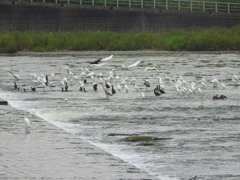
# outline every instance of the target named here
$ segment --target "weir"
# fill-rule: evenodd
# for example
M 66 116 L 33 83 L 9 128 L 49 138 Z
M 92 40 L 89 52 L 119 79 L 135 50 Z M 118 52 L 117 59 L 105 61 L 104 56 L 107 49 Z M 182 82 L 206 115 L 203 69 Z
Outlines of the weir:
M 102 31 L 125 32 L 155 32 L 160 33 L 168 31 L 175 28 L 186 29 L 207 28 L 216 26 L 225 27 L 231 27 L 240 23 L 240 13 L 227 13 L 211 12 L 183 11 L 166 9 L 118 7 L 116 6 L 98 6 L 74 4 L 62 3 L 22 2 L 24 1 L 0 1 L 0 32 L 17 31 L 42 31 L 46 32 L 77 31 Z

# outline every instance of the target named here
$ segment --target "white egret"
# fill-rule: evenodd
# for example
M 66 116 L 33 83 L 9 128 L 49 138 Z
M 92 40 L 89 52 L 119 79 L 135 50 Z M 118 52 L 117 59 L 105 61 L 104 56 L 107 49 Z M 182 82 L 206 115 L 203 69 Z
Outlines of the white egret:
M 135 83 L 134 87 L 137 92 L 139 91 L 139 87 L 135 84 L 137 83 Z
M 159 71 L 159 69 L 155 67 L 146 67 L 144 71 L 150 70 L 154 70 Z
M 109 88 L 108 90 L 105 85 L 106 84 L 104 84 L 102 79 L 100 78 L 101 83 L 104 91 L 107 99 L 110 98 L 108 97 L 113 95 L 111 89 Z
M 213 77 L 211 81 L 213 83 L 213 87 L 216 88 L 220 85 L 218 84 L 220 84 L 218 79 L 213 75 Z
M 232 81 L 236 87 L 237 86 L 239 85 L 239 77 L 235 74 L 233 74 L 232 77 Z
M 127 68 L 130 68 L 138 66 L 139 63 L 141 63 L 141 60 L 140 60 L 136 62 L 135 63 L 128 66 Z
M 29 119 L 26 117 L 24 117 L 24 119 L 26 127 L 26 134 L 29 134 L 30 132 L 30 127 L 31 123 Z
M 101 61 L 107 61 L 111 59 L 112 59 L 113 55 L 109 55 L 111 56 L 101 59 Z
M 34 117 L 36 115 L 36 111 L 34 107 L 33 107 L 31 111 Z
M 107 99 L 110 97 L 108 96 L 112 96 L 112 91 L 107 89 L 103 83 L 102 82 L 102 86 L 105 93 Z
M 99 64 L 92 64 L 93 66 L 100 67 L 106 65 L 108 63 L 103 63 Z

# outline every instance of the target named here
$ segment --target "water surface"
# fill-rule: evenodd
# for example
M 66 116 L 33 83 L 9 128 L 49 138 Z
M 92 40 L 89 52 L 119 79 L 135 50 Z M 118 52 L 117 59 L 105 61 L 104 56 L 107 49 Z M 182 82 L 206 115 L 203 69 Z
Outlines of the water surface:
M 66 55 L 46 55 L 0 56 L 0 80 L 1 86 L 0 97 L 8 100 L 15 108 L 33 112 L 33 106 L 36 115 L 91 143 L 132 164 L 162 179 L 189 179 L 195 177 L 195 179 L 240 179 L 240 173 L 240 100 L 240 94 L 239 87 L 233 85 L 232 78 L 233 73 L 240 76 L 240 55 L 236 53 L 229 54 L 213 53 L 185 53 L 115 52 L 112 59 L 102 66 L 94 66 L 87 63 L 102 57 L 108 57 L 113 52 L 106 52 Z M 101 86 L 99 77 L 105 78 L 109 77 L 109 71 L 115 69 L 116 73 L 111 81 L 117 91 L 115 95 L 107 99 Z M 186 87 L 191 87 L 191 82 L 197 83 L 202 93 L 177 93 L 175 84 L 179 77 L 186 83 Z M 149 142 L 127 142 L 120 140 L 129 136 L 150 136 L 164 139 L 159 141 Z M 34 82 L 33 74 L 40 75 L 48 75 L 53 87 L 45 87 L 40 83 Z M 152 91 L 158 83 L 158 77 L 161 77 L 164 83 L 166 93 L 156 97 Z M 61 92 L 61 81 L 65 76 L 68 80 L 69 92 Z M 125 79 L 129 89 L 127 93 L 125 89 L 118 91 L 116 84 Z M 228 99 L 212 101 L 212 97 L 216 94 L 225 94 Z M 79 91 L 81 78 L 87 80 L 85 87 L 87 92 Z M 7 69 L 19 75 L 19 81 L 8 75 Z M 216 89 L 211 82 L 214 76 L 220 81 L 219 85 Z M 128 69 L 124 67 L 132 64 L 141 59 L 140 64 L 136 67 Z M 147 90 L 143 83 L 147 77 L 151 85 Z M 92 86 L 93 81 L 98 82 L 98 92 L 94 91 Z M 137 92 L 132 81 L 133 76 L 137 80 L 136 85 L 141 89 Z M 94 72 L 98 78 L 93 79 L 84 75 Z M 144 71 L 146 67 L 155 67 L 159 69 Z M 206 89 L 201 85 L 203 77 L 206 81 Z M 19 90 L 14 90 L 13 81 L 17 83 Z M 37 87 L 36 92 L 31 91 L 31 87 Z M 144 99 L 141 90 L 145 93 Z M 67 71 L 66 66 L 71 72 Z M 51 77 L 52 72 L 55 76 Z

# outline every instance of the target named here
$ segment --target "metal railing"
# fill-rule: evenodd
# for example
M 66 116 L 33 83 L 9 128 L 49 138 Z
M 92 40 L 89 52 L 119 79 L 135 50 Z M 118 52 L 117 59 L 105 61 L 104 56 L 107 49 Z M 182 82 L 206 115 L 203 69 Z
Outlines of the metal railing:
M 53 3 L 61 3 L 62 5 L 67 4 L 92 5 L 90 6 L 107 6 L 118 7 L 139 8 L 146 8 L 153 9 L 168 10 L 189 11 L 211 12 L 220 13 L 240 13 L 240 3 L 217 2 L 204 1 L 184 0 L 16 0 L 14 1 L 28 2 L 32 2 Z

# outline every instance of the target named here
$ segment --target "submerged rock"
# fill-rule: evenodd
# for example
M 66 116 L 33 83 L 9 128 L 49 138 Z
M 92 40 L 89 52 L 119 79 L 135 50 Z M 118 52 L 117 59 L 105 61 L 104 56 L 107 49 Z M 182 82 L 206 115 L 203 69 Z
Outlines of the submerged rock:
M 0 105 L 8 105 L 8 101 L 0 100 Z
M 130 134 L 126 134 L 116 133 L 110 133 L 106 136 L 129 136 Z M 130 136 L 135 136 L 137 134 L 131 134 L 132 135 Z
M 145 142 L 137 144 L 137 146 L 154 146 L 156 144 L 154 143 L 148 142 Z
M 123 138 L 122 140 L 126 142 L 133 142 L 148 141 L 154 141 L 165 140 L 169 140 L 173 138 L 160 138 L 149 136 L 131 136 L 129 137 Z

